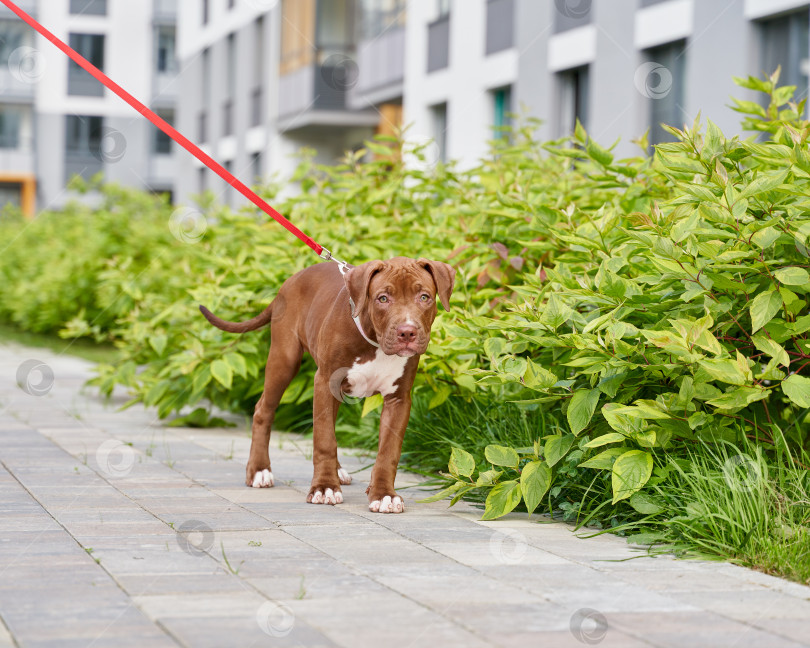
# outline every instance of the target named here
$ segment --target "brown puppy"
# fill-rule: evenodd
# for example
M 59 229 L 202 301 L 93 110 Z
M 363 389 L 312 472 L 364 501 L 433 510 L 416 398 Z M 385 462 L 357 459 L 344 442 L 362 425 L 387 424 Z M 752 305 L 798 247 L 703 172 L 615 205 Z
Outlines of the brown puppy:
M 420 356 L 426 350 L 436 311 L 436 297 L 448 309 L 456 271 L 446 263 L 400 257 L 385 261 L 372 261 L 350 269 L 343 276 L 337 263 L 321 263 L 295 274 L 284 283 L 275 299 L 259 316 L 242 323 L 226 322 L 201 306 L 200 311 L 213 325 L 225 331 L 242 333 L 271 323 L 271 344 L 265 374 L 264 390 L 256 406 L 252 426 L 252 442 L 246 470 L 246 485 L 266 488 L 274 485 L 268 449 L 273 418 L 283 393 L 299 369 L 303 353 L 309 351 L 317 366 L 314 384 L 313 478 L 307 501 L 316 504 L 337 504 L 343 501 L 341 485 L 351 483 L 351 477 L 338 465 L 335 423 L 339 406 L 347 397 L 366 397 L 380 392 L 384 398 L 380 426 L 379 449 L 367 491 L 370 511 L 400 514 L 405 506 L 393 487 L 411 406 L 411 391 Z

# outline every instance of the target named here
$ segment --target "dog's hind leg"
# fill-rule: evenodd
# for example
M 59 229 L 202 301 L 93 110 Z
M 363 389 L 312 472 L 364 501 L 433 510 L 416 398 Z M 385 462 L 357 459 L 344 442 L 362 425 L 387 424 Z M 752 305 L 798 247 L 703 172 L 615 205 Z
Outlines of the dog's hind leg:
M 269 455 L 269 445 L 272 425 L 276 410 L 284 392 L 299 370 L 303 353 L 303 347 L 293 331 L 281 330 L 273 330 L 271 334 L 272 339 L 265 372 L 264 390 L 255 408 L 252 426 L 252 438 L 249 457 L 246 469 L 246 485 L 254 487 L 271 487 L 274 483 Z

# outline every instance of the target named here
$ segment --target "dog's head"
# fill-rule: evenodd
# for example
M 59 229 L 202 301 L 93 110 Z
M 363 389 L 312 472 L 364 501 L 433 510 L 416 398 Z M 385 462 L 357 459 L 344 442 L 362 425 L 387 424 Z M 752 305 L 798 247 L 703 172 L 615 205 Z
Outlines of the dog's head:
M 449 311 L 449 300 L 454 285 L 455 269 L 445 263 L 427 260 L 396 257 L 387 261 L 371 261 L 351 269 L 344 276 L 345 285 L 355 305 L 353 314 L 368 313 L 381 350 L 386 354 L 407 357 L 424 353 L 428 345 L 430 330 L 436 315 L 436 301 L 437 297 L 445 309 Z

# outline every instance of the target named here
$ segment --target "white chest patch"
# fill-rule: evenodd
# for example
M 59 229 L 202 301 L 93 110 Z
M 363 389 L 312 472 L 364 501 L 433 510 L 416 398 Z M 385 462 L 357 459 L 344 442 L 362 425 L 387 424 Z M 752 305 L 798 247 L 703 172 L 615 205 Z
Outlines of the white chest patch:
M 394 384 L 403 374 L 408 358 L 394 355 L 386 355 L 378 347 L 374 360 L 362 363 L 355 362 L 346 376 L 349 386 L 348 395 L 355 397 L 367 397 L 378 391 L 383 396 L 390 395 L 396 391 Z

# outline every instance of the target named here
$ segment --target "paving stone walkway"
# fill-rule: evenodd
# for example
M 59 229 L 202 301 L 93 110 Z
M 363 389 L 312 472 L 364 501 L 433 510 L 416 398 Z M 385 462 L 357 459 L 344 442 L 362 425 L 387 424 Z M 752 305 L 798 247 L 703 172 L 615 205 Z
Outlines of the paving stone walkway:
M 117 412 L 125 396 L 106 404 L 81 385 L 91 374 L 91 364 L 71 357 L 15 346 L 0 346 L 0 645 L 77 647 L 238 646 L 452 647 L 505 646 L 697 647 L 780 648 L 810 645 L 810 589 L 728 564 L 648 557 L 614 536 L 580 539 L 565 524 L 529 522 L 523 514 L 484 524 L 473 506 L 415 503 L 423 494 L 415 477 L 403 473 L 397 484 L 408 499 L 403 516 L 368 513 L 364 490 L 371 458 L 343 451 L 340 462 L 354 473 L 355 482 L 344 489 L 345 503 L 335 508 L 304 503 L 311 473 L 309 443 L 296 436 L 275 434 L 271 448 L 276 487 L 261 490 L 242 487 L 249 440 L 246 427 L 202 430 L 163 427 L 152 411 L 137 407 Z

